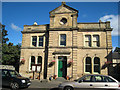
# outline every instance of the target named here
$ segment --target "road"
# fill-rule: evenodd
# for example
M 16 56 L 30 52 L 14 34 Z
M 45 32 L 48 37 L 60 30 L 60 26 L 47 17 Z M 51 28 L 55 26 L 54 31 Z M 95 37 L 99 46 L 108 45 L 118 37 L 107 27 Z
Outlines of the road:
M 30 82 L 32 82 L 30 86 L 28 88 L 22 89 L 20 90 L 57 90 L 59 88 L 57 88 L 60 83 L 63 83 L 59 81 L 53 81 L 55 80 L 48 82 L 41 82 L 38 80 L 33 80 Z M 7 87 L 3 87 L 3 89 L 1 90 L 11 90 Z

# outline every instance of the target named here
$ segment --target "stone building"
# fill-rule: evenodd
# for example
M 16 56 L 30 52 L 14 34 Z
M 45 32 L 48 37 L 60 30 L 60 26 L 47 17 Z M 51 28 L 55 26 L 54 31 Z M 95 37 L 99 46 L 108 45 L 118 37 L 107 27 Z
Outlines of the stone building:
M 111 74 L 111 76 L 112 76 L 118 80 L 120 81 L 120 77 L 119 79 L 120 75 L 120 48 L 116 47 L 116 48 L 112 54 L 112 63 L 110 63 L 112 67 L 113 71 Z
M 50 12 L 50 24 L 42 25 L 37 25 L 36 21 L 33 25 L 24 25 L 24 29 L 22 32 L 23 37 L 22 38 L 21 59 L 25 59 L 25 63 L 20 65 L 20 73 L 23 75 L 28 76 L 32 75 L 31 70 L 31 64 L 42 64 L 41 79 L 45 78 L 49 78 L 51 76 L 55 75 L 58 77 L 64 77 L 68 76 L 74 79 L 79 77 L 85 74 L 103 74 L 107 75 L 108 73 L 108 68 L 101 68 L 104 66 L 105 62 L 111 60 L 111 58 L 105 58 L 107 57 L 110 52 L 111 54 L 112 48 L 111 34 L 112 28 L 110 27 L 110 23 L 109 21 L 105 22 L 101 22 L 101 21 L 93 23 L 78 23 L 77 20 L 78 14 L 78 10 L 68 6 L 65 2 L 62 2 L 61 6 L 58 7 Z

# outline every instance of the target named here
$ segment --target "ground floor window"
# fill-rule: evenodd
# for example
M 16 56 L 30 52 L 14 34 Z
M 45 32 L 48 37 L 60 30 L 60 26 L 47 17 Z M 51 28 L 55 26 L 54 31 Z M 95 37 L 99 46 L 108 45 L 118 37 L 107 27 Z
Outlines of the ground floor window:
M 31 72 L 32 68 L 32 64 L 41 64 L 42 66 L 42 57 L 41 56 L 35 57 L 36 56 L 31 56 L 29 65 L 30 69 L 29 69 Z
M 37 64 L 42 64 L 42 57 L 40 56 L 38 56 Z
M 86 57 L 85 64 L 85 72 L 91 73 L 92 70 L 91 69 L 92 64 L 91 63 L 91 58 L 90 57 Z
M 94 57 L 92 60 L 91 57 L 86 57 L 85 60 L 85 73 L 93 73 L 91 72 L 96 73 L 100 73 L 100 58 L 98 57 Z
M 99 73 L 100 73 L 100 61 L 99 57 L 95 57 L 94 60 L 94 72 Z
M 30 70 L 32 70 L 32 64 L 35 64 L 35 56 L 31 56 L 31 61 L 30 66 Z

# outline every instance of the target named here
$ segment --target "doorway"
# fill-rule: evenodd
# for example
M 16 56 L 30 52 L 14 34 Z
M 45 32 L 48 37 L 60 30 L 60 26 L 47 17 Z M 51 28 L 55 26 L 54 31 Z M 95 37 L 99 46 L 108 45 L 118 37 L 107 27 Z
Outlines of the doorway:
M 67 57 L 65 56 L 59 56 L 58 59 L 58 77 L 62 77 L 66 78 L 67 74 Z

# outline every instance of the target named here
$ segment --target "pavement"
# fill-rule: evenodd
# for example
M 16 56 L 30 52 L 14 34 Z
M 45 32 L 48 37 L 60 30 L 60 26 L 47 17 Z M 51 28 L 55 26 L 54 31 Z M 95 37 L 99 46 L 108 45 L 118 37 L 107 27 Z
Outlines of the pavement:
M 29 88 L 29 89 L 32 88 L 37 88 L 35 89 L 40 88 L 42 88 L 38 90 L 40 90 L 44 89 L 45 90 L 55 90 L 53 89 L 57 90 L 55 89 L 58 88 L 58 85 L 63 82 L 68 81 L 63 78 L 57 78 L 56 80 L 54 79 L 50 81 L 46 82 L 48 81 L 43 80 L 41 81 L 37 80 L 33 80 L 31 81 L 32 83 Z

